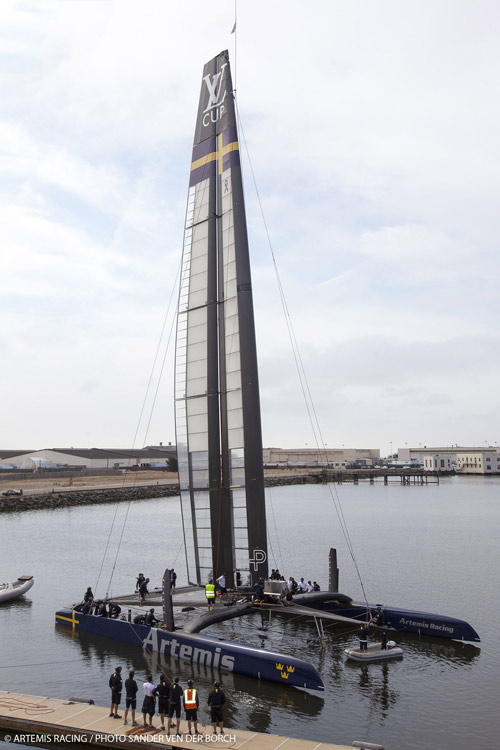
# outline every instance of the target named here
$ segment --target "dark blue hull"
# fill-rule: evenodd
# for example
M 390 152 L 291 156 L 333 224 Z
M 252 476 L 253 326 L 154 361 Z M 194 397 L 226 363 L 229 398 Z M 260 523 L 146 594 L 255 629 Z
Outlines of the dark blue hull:
M 463 620 L 443 615 L 383 605 L 384 625 L 387 629 L 430 636 L 473 642 L 480 642 L 480 637 L 471 625 Z M 301 604 L 316 610 L 332 612 L 347 617 L 359 619 L 361 623 L 368 620 L 369 616 L 366 605 L 350 601 L 346 596 L 325 592 L 320 594 L 307 594 L 293 598 Z M 369 608 L 375 613 L 376 605 L 370 603 Z
M 307 689 L 323 691 L 324 685 L 316 668 L 308 662 L 286 655 L 207 636 L 186 634 L 181 631 L 170 632 L 157 628 L 133 623 L 123 620 L 100 617 L 93 615 L 85 615 L 70 609 L 65 608 L 56 612 L 56 623 L 78 631 L 100 635 L 129 644 L 136 647 L 230 672 Z

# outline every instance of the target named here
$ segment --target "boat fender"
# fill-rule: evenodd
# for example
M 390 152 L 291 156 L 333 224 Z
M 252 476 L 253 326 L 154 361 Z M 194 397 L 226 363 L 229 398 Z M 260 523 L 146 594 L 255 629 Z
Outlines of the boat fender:
M 387 642 L 387 648 L 390 649 L 395 648 L 397 644 L 392 640 L 391 640 Z
M 93 699 L 74 697 L 70 697 L 69 702 L 72 703 L 86 703 L 90 705 L 94 705 L 94 701 Z
M 196 608 L 192 606 L 188 606 L 181 609 L 183 610 L 180 611 L 185 612 L 192 611 Z
M 381 745 L 363 741 L 353 741 L 351 746 L 355 748 L 359 748 L 362 750 L 384 750 L 384 747 Z

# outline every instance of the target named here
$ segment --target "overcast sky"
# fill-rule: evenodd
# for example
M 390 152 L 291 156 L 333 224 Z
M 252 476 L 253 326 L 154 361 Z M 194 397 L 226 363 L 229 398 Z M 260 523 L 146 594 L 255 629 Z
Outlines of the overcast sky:
M 386 454 L 392 446 L 496 444 L 500 439 L 499 250 L 499 5 L 494 1 L 426 0 L 411 2 L 258 0 L 237 3 L 237 34 L 230 35 L 235 16 L 234 0 L 170 2 L 163 0 L 2 0 L 0 7 L 0 224 L 1 228 L 0 307 L 0 448 L 125 447 L 174 441 L 172 343 L 152 410 L 160 372 L 157 362 L 140 427 L 138 421 L 179 266 L 192 142 L 203 64 L 225 48 L 229 49 L 241 118 L 265 218 L 324 439 L 329 447 L 374 447 Z M 264 446 L 314 446 L 281 308 L 273 266 L 247 156 L 242 146 L 259 350 Z M 171 324 L 170 314 L 159 358 L 162 362 Z

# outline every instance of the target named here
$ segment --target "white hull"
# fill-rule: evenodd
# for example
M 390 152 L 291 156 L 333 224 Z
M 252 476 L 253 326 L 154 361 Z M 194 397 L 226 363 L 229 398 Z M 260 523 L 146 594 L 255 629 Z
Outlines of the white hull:
M 34 580 L 32 576 L 20 576 L 15 582 L 0 584 L 0 603 L 6 602 L 20 597 L 27 593 L 27 591 L 34 585 Z
M 389 648 L 382 650 L 379 643 L 376 644 L 370 644 L 367 650 L 363 651 L 353 648 L 344 650 L 347 658 L 362 662 L 383 661 L 403 657 L 403 650 L 398 647 Z

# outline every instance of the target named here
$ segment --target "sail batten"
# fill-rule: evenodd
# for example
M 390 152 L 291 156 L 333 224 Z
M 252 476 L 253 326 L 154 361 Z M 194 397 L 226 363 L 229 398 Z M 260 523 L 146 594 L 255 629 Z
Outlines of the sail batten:
M 185 225 L 181 282 L 179 292 L 176 356 L 176 422 L 182 515 L 189 579 L 201 584 L 224 573 L 229 585 L 247 582 L 267 573 L 267 539 L 263 477 L 259 395 L 249 258 L 237 131 L 228 54 L 224 52 L 205 65 L 192 155 Z

